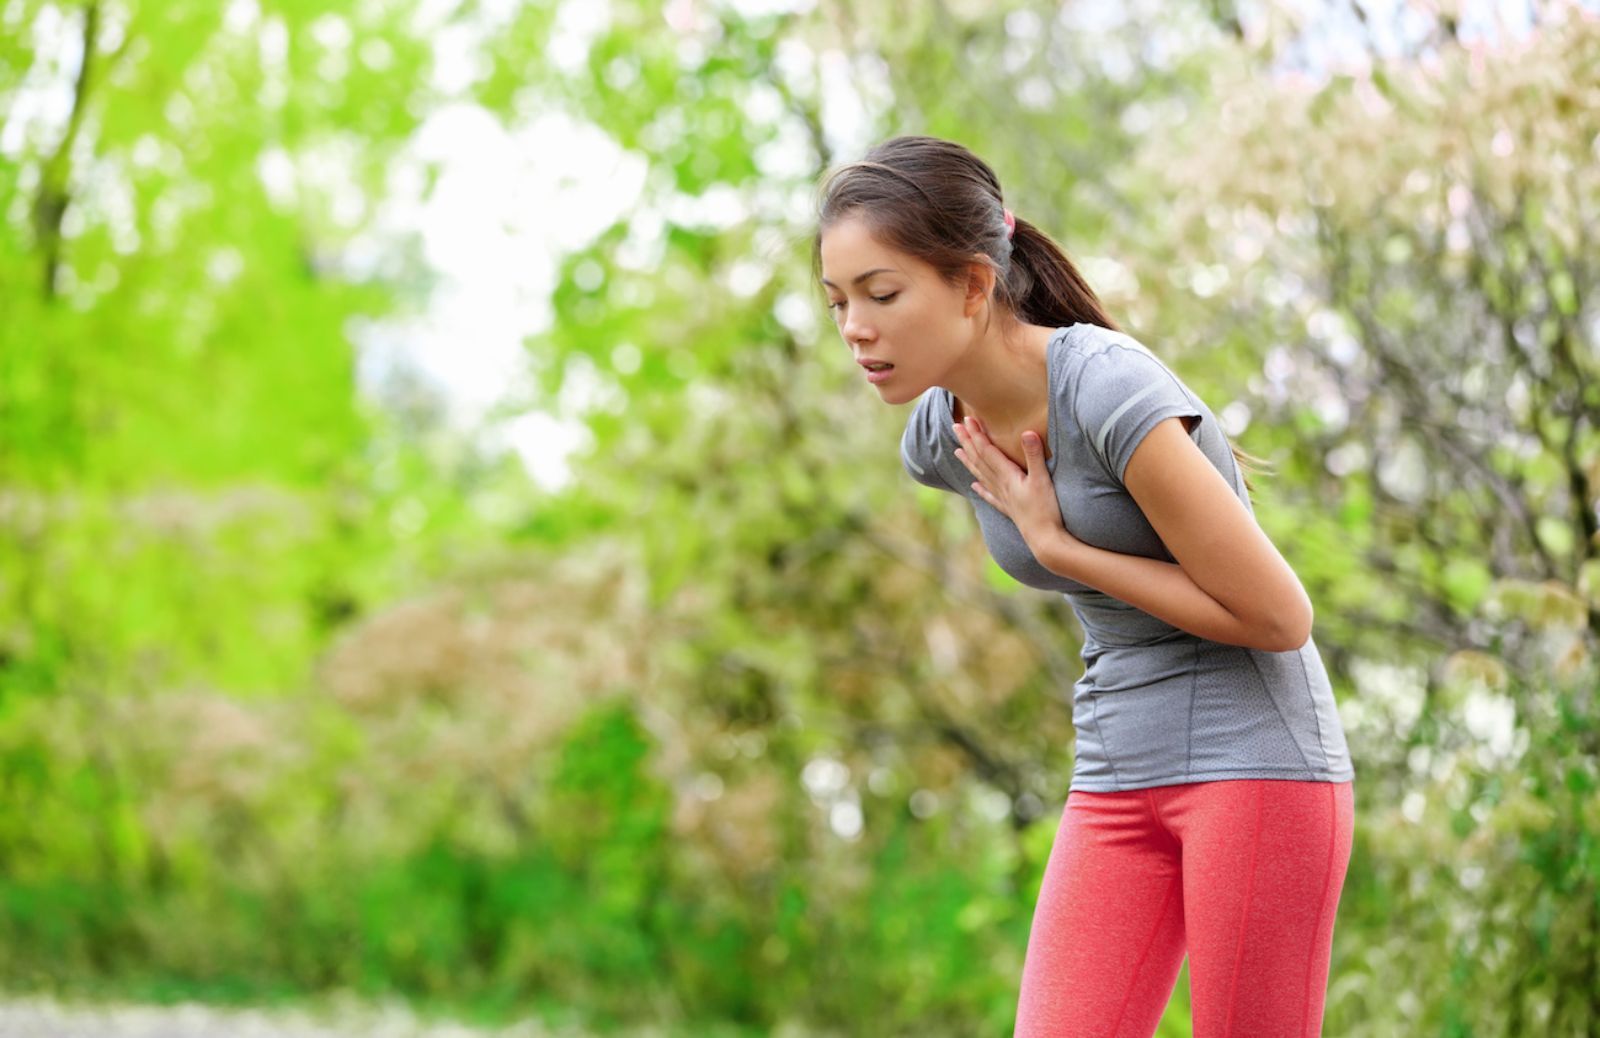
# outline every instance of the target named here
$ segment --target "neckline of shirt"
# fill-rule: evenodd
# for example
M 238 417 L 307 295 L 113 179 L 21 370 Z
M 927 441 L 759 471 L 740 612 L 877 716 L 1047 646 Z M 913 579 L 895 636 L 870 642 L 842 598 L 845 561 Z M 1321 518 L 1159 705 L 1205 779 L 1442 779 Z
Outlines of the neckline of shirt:
M 1046 345 L 1046 388 L 1047 392 L 1046 441 L 1050 450 L 1050 456 L 1046 460 L 1047 471 L 1053 473 L 1060 455 L 1057 435 L 1059 423 L 1056 416 L 1056 390 L 1059 346 L 1077 325 L 1059 326 L 1052 334 Z M 952 402 L 953 394 L 945 387 L 937 387 L 937 396 L 942 408 L 941 436 L 954 447 L 960 447 L 961 443 L 955 434 Z M 970 493 L 970 484 L 964 490 Z

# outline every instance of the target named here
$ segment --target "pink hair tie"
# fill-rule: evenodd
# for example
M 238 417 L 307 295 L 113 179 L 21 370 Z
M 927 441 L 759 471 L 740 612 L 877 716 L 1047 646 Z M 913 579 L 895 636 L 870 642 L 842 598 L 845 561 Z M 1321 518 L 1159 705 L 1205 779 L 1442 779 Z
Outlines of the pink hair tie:
M 1008 209 L 1003 209 L 1004 220 L 1007 228 L 1007 235 L 1008 240 L 1013 237 L 1015 228 L 1015 219 L 1013 213 Z

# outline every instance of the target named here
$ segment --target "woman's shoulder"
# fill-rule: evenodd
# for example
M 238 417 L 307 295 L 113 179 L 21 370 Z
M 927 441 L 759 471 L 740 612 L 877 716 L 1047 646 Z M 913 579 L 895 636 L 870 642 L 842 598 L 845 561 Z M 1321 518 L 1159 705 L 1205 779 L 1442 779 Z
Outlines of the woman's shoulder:
M 901 458 L 907 472 L 919 482 L 931 487 L 954 492 L 949 481 L 941 475 L 947 460 L 955 460 L 941 435 L 942 405 L 937 395 L 944 391 L 935 385 L 926 391 L 912 404 L 901 439 Z
M 1077 428 L 1119 484 L 1133 450 L 1149 431 L 1164 418 L 1178 416 L 1203 420 L 1206 412 L 1203 402 L 1144 342 L 1127 333 L 1091 325 L 1078 325 L 1073 328 L 1071 357 L 1057 390 L 1057 410 Z M 1199 424 L 1194 424 L 1190 434 L 1199 437 Z
M 915 435 L 923 437 L 928 437 L 937 430 L 937 425 L 939 421 L 940 401 L 937 394 L 945 391 L 938 386 L 931 386 L 914 401 L 909 408 L 905 427 L 907 436 Z
M 1066 330 L 1063 366 L 1066 372 L 1057 387 L 1057 396 L 1076 405 L 1080 398 L 1104 397 L 1114 406 L 1125 400 L 1125 394 L 1152 383 L 1167 383 L 1188 389 L 1174 368 L 1140 339 L 1128 333 L 1090 324 L 1077 324 Z
M 1089 323 L 1078 323 L 1066 328 L 1064 337 L 1070 357 L 1083 364 L 1095 359 L 1101 366 L 1108 366 L 1130 357 L 1148 360 L 1165 367 L 1160 357 L 1142 340 L 1127 332 Z

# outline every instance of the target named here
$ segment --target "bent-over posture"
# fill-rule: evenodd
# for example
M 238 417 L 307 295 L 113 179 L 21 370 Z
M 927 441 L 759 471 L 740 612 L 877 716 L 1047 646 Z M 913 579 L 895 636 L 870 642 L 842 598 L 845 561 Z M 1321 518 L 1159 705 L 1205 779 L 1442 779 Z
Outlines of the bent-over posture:
M 1257 523 L 1238 451 L 1206 404 L 1144 344 L 1117 328 L 1068 257 L 1046 234 L 1006 209 L 994 171 L 961 145 L 921 135 L 888 140 L 826 178 L 813 257 L 838 329 L 870 386 L 886 404 L 913 404 L 900 446 L 902 464 L 915 481 L 965 498 L 996 563 L 1025 585 L 1062 594 L 1082 625 L 1084 672 L 1070 692 L 1076 740 L 1072 780 L 1036 905 L 1020 988 L 1015 1034 L 1032 1038 L 1150 1038 L 1159 1023 L 1187 953 L 1196 1038 L 1296 1038 L 1320 1035 L 1336 911 L 1352 847 L 1354 770 L 1324 664 L 1312 636 L 1312 605 L 1295 574 Z

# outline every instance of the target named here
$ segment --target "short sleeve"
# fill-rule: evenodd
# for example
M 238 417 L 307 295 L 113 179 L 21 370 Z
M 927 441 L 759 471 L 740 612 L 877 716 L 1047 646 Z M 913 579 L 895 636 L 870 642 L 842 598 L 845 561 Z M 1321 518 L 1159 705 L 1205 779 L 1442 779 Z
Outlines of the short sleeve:
M 1085 359 L 1076 385 L 1075 404 L 1076 417 L 1093 450 L 1119 484 L 1137 446 L 1149 431 L 1166 418 L 1192 416 L 1203 419 L 1203 411 L 1175 374 L 1142 345 L 1115 344 Z M 1198 436 L 1198 424 L 1190 436 Z
M 908 474 L 920 484 L 955 494 L 954 488 L 941 472 L 947 446 L 940 438 L 931 395 L 925 393 L 913 408 L 901 439 L 900 454 L 902 464 Z

